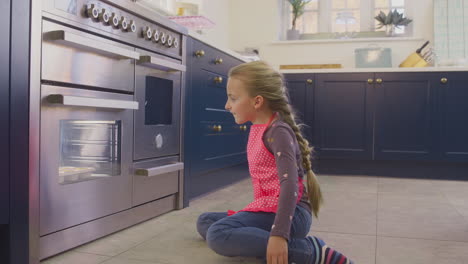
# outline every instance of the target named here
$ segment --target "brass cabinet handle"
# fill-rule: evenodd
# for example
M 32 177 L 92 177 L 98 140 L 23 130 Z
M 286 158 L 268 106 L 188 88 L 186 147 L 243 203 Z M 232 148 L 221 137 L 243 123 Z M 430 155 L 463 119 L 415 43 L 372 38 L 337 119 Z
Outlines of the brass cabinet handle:
M 376 81 L 376 83 L 380 84 L 384 81 L 380 78 L 377 78 Z
M 373 79 L 368 79 L 367 82 L 368 84 L 372 84 L 373 83 Z
M 214 132 L 221 132 L 222 130 L 222 126 L 220 125 L 213 125 L 212 129 L 213 129 Z
M 243 131 L 247 131 L 247 126 L 245 125 L 241 125 L 243 126 L 239 126 L 240 130 Z
M 441 78 L 441 83 L 445 84 L 446 83 L 448 82 L 448 79 L 446 78 Z
M 203 57 L 205 55 L 205 51 L 203 50 L 198 50 L 195 52 L 195 56 L 198 57 Z
M 312 84 L 313 82 L 313 80 L 312 79 L 308 79 L 305 81 L 309 84 Z
M 223 82 L 223 78 L 221 76 L 217 76 L 214 78 L 214 82 L 217 83 L 222 83 Z
M 214 62 L 214 64 L 222 64 L 223 63 L 223 59 L 221 58 L 216 58 Z

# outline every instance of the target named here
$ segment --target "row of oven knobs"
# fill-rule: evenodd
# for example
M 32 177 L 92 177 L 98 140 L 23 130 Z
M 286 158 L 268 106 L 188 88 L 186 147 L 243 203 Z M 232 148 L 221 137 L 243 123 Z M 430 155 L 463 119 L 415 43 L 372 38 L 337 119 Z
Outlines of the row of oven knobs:
M 146 26 L 142 31 L 142 35 L 146 40 L 155 42 L 156 43 L 161 43 L 162 45 L 166 45 L 167 47 L 171 47 L 178 48 L 179 44 L 179 43 L 176 37 L 173 37 L 165 33 L 161 32 L 158 30 L 153 30 L 148 26 Z
M 111 25 L 116 29 L 120 28 L 124 31 L 128 31 L 135 32 L 137 28 L 135 23 L 133 20 L 127 21 L 126 17 L 121 17 L 115 13 L 110 14 L 105 8 L 100 9 L 94 4 L 92 4 L 86 7 L 86 15 L 94 20 L 103 22 L 104 25 Z

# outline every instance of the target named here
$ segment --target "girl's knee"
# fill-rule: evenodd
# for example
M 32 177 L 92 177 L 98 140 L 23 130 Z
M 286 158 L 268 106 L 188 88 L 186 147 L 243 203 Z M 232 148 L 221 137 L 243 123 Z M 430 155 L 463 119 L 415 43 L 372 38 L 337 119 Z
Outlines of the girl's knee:
M 206 240 L 206 236 L 207 230 L 210 226 L 211 225 L 211 221 L 208 216 L 210 214 L 208 213 L 203 213 L 198 217 L 197 222 L 196 224 L 198 233 Z
M 207 245 L 214 251 L 218 254 L 220 255 L 227 256 L 233 256 L 229 253 L 231 253 L 228 248 L 226 248 L 227 245 L 226 240 L 228 239 L 230 232 L 229 228 L 227 228 L 223 225 L 222 225 L 215 223 L 208 230 L 206 236 Z

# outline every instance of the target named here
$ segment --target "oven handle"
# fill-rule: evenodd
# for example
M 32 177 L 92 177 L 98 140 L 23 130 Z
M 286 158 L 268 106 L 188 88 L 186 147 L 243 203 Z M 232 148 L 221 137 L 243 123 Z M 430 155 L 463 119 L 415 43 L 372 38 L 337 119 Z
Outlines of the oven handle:
M 50 103 L 60 104 L 68 106 L 76 106 L 93 107 L 115 109 L 138 110 L 139 106 L 139 103 L 135 101 L 122 100 L 110 99 L 106 99 L 87 97 L 74 96 L 59 94 L 52 94 L 47 96 L 47 101 Z
M 160 70 L 168 72 L 185 72 L 186 70 L 186 66 L 181 64 L 176 63 L 162 59 L 156 57 L 150 56 L 144 55 L 146 56 L 140 56 L 138 61 L 136 62 L 140 65 L 146 66 L 151 68 Z
M 139 59 L 140 54 L 137 52 L 105 43 L 69 32 L 62 30 L 58 30 L 56 31 L 52 31 L 45 33 L 45 40 L 52 40 L 55 42 L 66 45 L 79 48 L 84 48 L 99 54 L 112 57 L 116 57 L 120 59 Z
M 181 162 L 177 162 L 177 163 L 166 165 L 156 167 L 148 168 L 139 168 L 135 169 L 135 174 L 139 176 L 153 177 L 159 175 L 177 171 L 182 170 L 185 164 Z

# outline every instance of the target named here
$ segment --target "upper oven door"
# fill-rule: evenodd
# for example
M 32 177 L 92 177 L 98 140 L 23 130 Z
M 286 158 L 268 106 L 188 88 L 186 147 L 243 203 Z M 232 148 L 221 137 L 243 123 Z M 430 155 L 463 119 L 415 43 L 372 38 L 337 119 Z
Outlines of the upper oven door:
M 139 55 L 132 47 L 91 34 L 45 20 L 43 20 L 42 66 L 42 81 L 50 83 L 71 84 L 103 89 L 118 90 L 126 92 L 134 92 L 134 64 Z
M 135 97 L 140 105 L 139 110 L 135 111 L 134 122 L 134 160 L 138 160 L 157 157 L 179 154 L 180 131 L 181 85 L 182 72 L 185 72 L 185 66 L 179 61 L 145 51 L 136 49 L 140 57 L 136 64 L 135 78 L 136 82 Z

